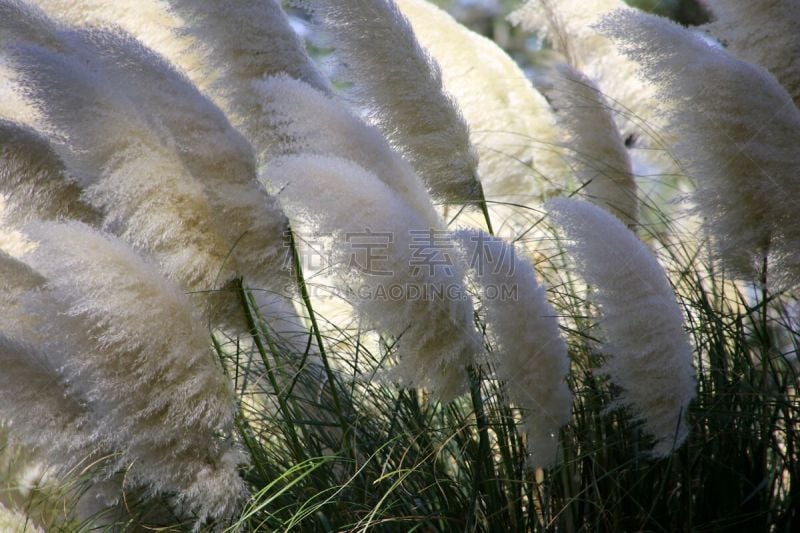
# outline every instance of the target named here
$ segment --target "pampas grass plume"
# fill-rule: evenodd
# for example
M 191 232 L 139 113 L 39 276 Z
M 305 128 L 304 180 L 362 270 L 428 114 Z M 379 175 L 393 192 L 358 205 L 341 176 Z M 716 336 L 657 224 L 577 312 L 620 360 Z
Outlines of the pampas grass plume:
M 218 278 L 228 247 L 212 226 L 210 205 L 203 189 L 186 170 L 175 150 L 141 121 L 132 104 L 96 75 L 89 73 L 79 60 L 34 46 L 19 46 L 14 51 L 15 66 L 22 71 L 21 82 L 48 122 L 69 141 L 61 144 L 59 152 L 70 168 L 79 168 L 83 179 L 72 178 L 84 192 L 83 198 L 103 214 L 105 226 L 112 228 L 138 247 L 155 255 L 169 275 L 192 289 L 211 289 Z M 99 102 L 108 102 L 107 107 L 98 109 Z
M 800 197 L 800 184 L 795 176 L 800 160 L 797 143 L 800 138 L 800 112 L 785 89 L 764 68 L 739 60 L 721 48 L 709 45 L 703 37 L 666 19 L 633 11 L 621 11 L 604 20 L 600 29 L 617 43 L 621 50 L 641 65 L 641 74 L 658 87 L 660 99 L 670 104 L 669 122 L 676 139 L 672 149 L 688 175 L 694 179 L 697 188 L 693 198 L 703 216 L 717 253 L 731 272 L 746 279 L 760 279 L 767 259 L 777 284 L 795 284 L 800 278 L 800 227 L 796 223 L 795 199 Z
M 131 466 L 126 477 L 134 486 L 142 486 L 152 493 L 174 493 L 178 510 L 197 514 L 201 523 L 206 517 L 221 518 L 232 513 L 244 491 L 236 466 L 243 458 L 238 450 L 218 436 L 232 431 L 234 400 L 232 388 L 210 349 L 208 334 L 197 312 L 182 291 L 120 241 L 97 232 L 81 224 L 38 223 L 26 227 L 37 248 L 23 260 L 47 279 L 47 296 L 65 309 L 60 313 L 50 313 L 45 324 L 50 339 L 64 339 L 68 344 L 60 370 L 70 381 L 72 390 L 91 405 L 92 423 L 96 431 L 118 455 L 118 466 Z
M 58 358 L 47 352 L 0 334 L 0 359 L 4 369 L 0 376 L 0 426 L 9 425 L 8 435 L 11 443 L 20 445 L 45 462 L 53 471 L 63 475 L 69 473 L 76 465 L 85 464 L 97 456 L 97 439 L 92 436 L 88 421 L 88 411 L 77 398 L 70 395 L 58 368 L 60 363 Z
M 368 118 L 412 164 L 435 198 L 457 203 L 479 198 L 480 185 L 477 179 L 477 157 L 470 141 L 469 130 L 453 99 L 444 91 L 441 73 L 438 66 L 419 44 L 410 25 L 392 0 L 344 0 L 333 2 L 318 0 L 296 0 L 296 4 L 308 10 L 330 40 L 337 58 L 345 67 L 345 78 L 354 84 L 353 95 L 366 110 Z
M 547 94 L 557 111 L 557 119 L 567 136 L 566 144 L 569 150 L 567 157 L 581 185 L 580 192 L 593 202 L 603 207 L 632 227 L 637 224 L 638 216 L 637 190 L 628 153 L 614 120 L 611 110 L 604 97 L 595 84 L 579 72 L 565 64 L 560 64 L 554 68 L 549 80 L 550 87 Z
M 448 400 L 466 390 L 466 368 L 481 349 L 481 340 L 473 324 L 473 308 L 470 298 L 380 298 L 380 289 L 387 291 L 394 286 L 405 288 L 455 287 L 464 296 L 463 269 L 455 256 L 454 245 L 440 228 L 434 228 L 396 193 L 371 173 L 348 161 L 328 156 L 303 155 L 278 158 L 266 169 L 266 176 L 275 183 L 284 184 L 281 198 L 291 213 L 312 223 L 319 230 L 345 240 L 347 232 L 361 234 L 368 230 L 375 233 L 391 232 L 391 240 L 378 241 L 378 245 L 386 244 L 378 253 L 383 257 L 379 270 L 386 273 L 364 272 L 351 266 L 350 259 L 356 251 L 340 241 L 338 257 L 335 263 L 342 287 L 367 288 L 368 294 L 363 297 L 356 291 L 354 304 L 362 319 L 381 334 L 398 339 L 397 364 L 391 371 L 391 376 L 402 385 L 430 388 L 440 399 Z M 454 259 L 450 268 L 440 268 L 431 273 L 424 266 L 415 273 L 411 267 L 412 241 L 414 232 L 438 231 L 437 242 L 429 251 L 453 254 Z M 353 212 L 359 213 L 354 221 Z
M 682 444 L 688 434 L 688 406 L 694 395 L 695 382 L 692 364 L 692 350 L 684 325 L 683 315 L 663 269 L 653 255 L 623 223 L 602 209 L 582 201 L 566 199 L 553 199 L 546 204 L 550 218 L 568 237 L 567 248 L 580 274 L 592 289 L 589 299 L 598 305 L 602 318 L 600 323 L 607 339 L 603 351 L 610 356 L 606 364 L 606 370 L 614 383 L 623 389 L 619 402 L 630 408 L 647 433 L 656 440 L 652 453 L 657 456 L 666 456 Z
M 81 186 L 90 188 L 86 196 L 107 213 L 106 224 L 139 246 L 156 253 L 166 269 L 193 290 L 212 290 L 239 274 L 253 285 L 282 291 L 285 287 L 277 265 L 282 256 L 287 221 L 275 201 L 256 180 L 255 159 L 250 145 L 229 124 L 224 114 L 173 68 L 134 39 L 118 30 L 79 31 L 62 28 L 31 8 L 17 12 L 16 17 L 39 31 L 34 36 L 17 30 L 20 40 L 30 38 L 49 47 L 9 43 L 5 45 L 27 97 L 38 107 L 60 138 L 60 153 Z
M 534 270 L 521 252 L 502 240 L 477 230 L 460 230 L 453 236 L 466 251 L 472 267 L 471 272 L 481 289 L 482 299 L 493 344 L 496 348 L 492 361 L 496 366 L 497 376 L 505 382 L 511 401 L 523 411 L 523 425 L 527 432 L 527 446 L 530 453 L 530 465 L 537 467 L 553 466 L 557 457 L 559 429 L 570 421 L 572 394 L 564 379 L 570 370 L 566 343 L 561 339 L 555 311 L 547 300 L 545 288 L 538 284 Z M 504 298 L 503 290 L 512 291 Z

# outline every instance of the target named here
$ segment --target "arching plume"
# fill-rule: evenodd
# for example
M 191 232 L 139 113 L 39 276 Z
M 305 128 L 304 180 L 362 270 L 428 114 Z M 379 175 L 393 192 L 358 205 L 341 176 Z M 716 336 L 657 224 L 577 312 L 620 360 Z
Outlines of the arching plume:
M 37 223 L 26 228 L 38 247 L 23 260 L 47 279 L 45 296 L 54 304 L 43 306 L 34 299 L 28 307 L 42 319 L 45 353 L 56 353 L 62 358 L 57 369 L 70 384 L 70 393 L 89 404 L 92 434 L 101 436 L 106 447 L 117 454 L 116 467 L 128 467 L 126 479 L 132 486 L 146 489 L 150 493 L 175 493 L 175 504 L 182 512 L 198 514 L 199 520 L 226 517 L 235 509 L 244 489 L 236 467 L 243 460 L 239 450 L 218 435 L 230 434 L 233 422 L 234 401 L 231 386 L 211 351 L 206 328 L 196 310 L 178 286 L 165 279 L 123 243 L 80 224 Z
M 557 457 L 559 429 L 570 421 L 572 394 L 564 379 L 570 370 L 566 343 L 561 339 L 555 311 L 547 301 L 545 288 L 537 282 L 534 270 L 521 252 L 502 240 L 477 230 L 460 230 L 454 236 L 465 250 L 470 262 L 471 271 L 481 290 L 481 302 L 485 310 L 491 338 L 496 349 L 492 358 L 499 378 L 505 381 L 510 399 L 523 411 L 523 426 L 528 433 L 527 447 L 531 455 L 529 463 L 537 468 L 554 465 Z
M 328 156 L 303 155 L 279 158 L 267 168 L 267 176 L 276 183 L 285 184 L 281 196 L 291 213 L 312 223 L 322 232 L 333 234 L 337 240 L 334 264 L 342 289 L 353 288 L 352 302 L 362 319 L 381 334 L 397 339 L 397 364 L 391 371 L 391 377 L 402 385 L 428 387 L 441 399 L 448 400 L 466 390 L 466 368 L 481 349 L 481 340 L 473 324 L 473 308 L 463 286 L 464 272 L 448 232 L 440 228 L 433 228 L 397 194 L 372 174 L 348 161 Z M 365 254 L 364 243 L 371 245 L 380 258 L 372 264 Z M 444 295 L 439 297 L 424 296 L 444 289 Z M 434 255 L 433 271 L 425 260 Z M 354 211 L 360 214 L 355 220 L 351 215 Z
M 645 430 L 656 442 L 652 454 L 665 457 L 682 444 L 688 434 L 688 407 L 694 395 L 695 384 L 691 347 L 684 325 L 683 315 L 663 269 L 653 255 L 622 222 L 598 207 L 585 202 L 561 198 L 549 201 L 546 205 L 551 219 L 568 237 L 567 248 L 580 274 L 593 289 L 587 297 L 600 308 L 602 328 L 606 339 L 603 351 L 609 355 L 605 368 L 614 383 L 623 390 L 618 402 L 630 408 Z
M 796 149 L 800 135 L 800 112 L 785 89 L 764 68 L 739 60 L 721 48 L 709 45 L 703 37 L 663 18 L 625 10 L 606 19 L 600 29 L 617 43 L 622 51 L 640 64 L 642 74 L 658 87 L 660 99 L 669 105 L 669 123 L 676 139 L 672 149 L 689 176 L 694 178 L 697 190 L 692 197 L 703 216 L 717 252 L 731 272 L 746 279 L 757 279 L 763 275 L 765 259 L 772 271 L 771 279 L 780 285 L 800 282 L 800 227 L 796 222 L 795 199 L 800 196 L 800 188 L 795 169 L 800 168 L 800 152 Z
M 558 122 L 567 135 L 566 145 L 569 151 L 565 157 L 570 162 L 573 172 L 581 184 L 580 193 L 596 204 L 604 208 L 622 220 L 630 227 L 637 225 L 638 213 L 637 189 L 628 152 L 620 135 L 607 102 L 593 82 L 564 63 L 553 69 L 552 75 L 548 77 L 550 87 L 547 94 L 557 111 Z
M 411 26 L 391 0 L 345 0 L 334 2 L 315 0 L 296 0 L 296 4 L 307 9 L 328 37 L 343 68 L 343 78 L 353 83 L 353 96 L 365 109 L 370 122 L 380 128 L 389 140 L 412 164 L 435 198 L 453 202 L 463 202 L 480 198 L 480 186 L 477 176 L 477 157 L 470 142 L 468 128 L 456 104 L 444 90 L 439 67 L 420 46 L 415 37 Z

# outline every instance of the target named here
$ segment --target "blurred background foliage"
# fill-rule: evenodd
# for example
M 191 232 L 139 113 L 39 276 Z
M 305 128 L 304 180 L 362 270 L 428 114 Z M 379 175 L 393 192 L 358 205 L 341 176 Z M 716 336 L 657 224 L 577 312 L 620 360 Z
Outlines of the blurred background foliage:
M 471 25 L 477 22 L 489 20 L 498 17 L 502 18 L 503 14 L 508 12 L 520 4 L 520 0 L 431 0 L 436 4 L 455 14 L 462 20 Z M 627 3 L 638 8 L 672 18 L 684 24 L 696 25 L 705 22 L 709 16 L 703 6 L 703 0 L 626 0 Z
M 431 0 L 436 4 L 450 12 L 460 21 L 472 29 L 492 39 L 507 51 L 525 68 L 538 63 L 537 54 L 540 44 L 536 37 L 511 26 L 506 19 L 507 15 L 522 4 L 522 0 Z M 703 0 L 626 0 L 627 3 L 641 9 L 671 18 L 685 25 L 698 25 L 708 21 L 709 15 L 703 4 Z

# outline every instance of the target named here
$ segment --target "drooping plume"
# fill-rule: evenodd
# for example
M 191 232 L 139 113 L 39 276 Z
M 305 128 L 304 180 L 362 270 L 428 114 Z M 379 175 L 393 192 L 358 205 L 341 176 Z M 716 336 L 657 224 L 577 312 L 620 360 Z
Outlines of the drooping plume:
M 549 80 L 548 96 L 556 109 L 559 124 L 566 133 L 568 153 L 566 157 L 581 185 L 580 193 L 596 204 L 604 208 L 622 220 L 630 227 L 636 226 L 638 215 L 637 188 L 632 171 L 630 159 L 606 100 L 594 83 L 577 71 L 564 63 L 554 68 Z
M 4 217 L 7 222 L 15 221 L 20 222 L 28 219 L 73 218 L 91 222 L 99 221 L 99 214 L 92 208 L 80 199 L 81 190 L 70 178 L 64 165 L 47 139 L 31 128 L 9 121 L 0 119 L 0 193 L 5 195 L 8 203 Z
M 128 467 L 126 481 L 151 493 L 175 494 L 174 501 L 180 512 L 196 513 L 201 521 L 208 517 L 224 518 L 236 508 L 244 488 L 236 470 L 242 454 L 223 437 L 232 430 L 235 404 L 231 386 L 211 351 L 206 327 L 184 293 L 120 241 L 101 234 L 81 224 L 38 223 L 26 228 L 38 247 L 23 260 L 47 279 L 47 296 L 65 310 L 43 316 L 42 327 L 47 334 L 47 352 L 60 353 L 63 358 L 58 370 L 69 381 L 72 394 L 83 398 L 91 408 L 92 428 L 117 455 L 117 466 Z M 49 311 L 40 309 L 32 302 L 31 313 Z
M 773 274 L 771 281 L 794 284 L 800 280 L 800 227 L 796 222 L 796 198 L 800 197 L 800 183 L 796 178 L 796 169 L 800 168 L 800 152 L 796 149 L 800 138 L 800 112 L 785 89 L 764 68 L 739 60 L 721 48 L 708 44 L 703 37 L 663 18 L 626 10 L 606 19 L 601 28 L 628 55 L 640 64 L 642 74 L 658 87 L 660 100 L 667 102 L 669 123 L 676 140 L 672 150 L 697 187 L 694 198 L 719 255 L 732 272 L 747 279 L 757 279 L 762 272 L 766 256 Z
M 226 281 L 233 275 L 221 270 L 229 247 L 210 224 L 211 208 L 202 188 L 186 170 L 168 139 L 154 133 L 140 118 L 133 103 L 119 95 L 114 87 L 86 69 L 79 60 L 33 46 L 14 47 L 14 63 L 31 98 L 50 122 L 68 142 L 61 145 L 59 151 L 72 169 L 80 169 L 76 182 L 86 189 L 85 199 L 104 214 L 105 224 L 137 246 L 155 255 L 169 275 L 192 289 L 207 290 L 215 287 L 214 280 Z
M 538 284 L 534 270 L 518 249 L 500 239 L 476 230 L 463 230 L 455 233 L 455 238 L 465 250 L 470 262 L 471 272 L 480 287 L 492 344 L 495 348 L 493 359 L 500 379 L 505 381 L 511 401 L 523 410 L 523 425 L 528 435 L 527 443 L 532 466 L 549 467 L 556 461 L 559 429 L 570 421 L 572 394 L 564 379 L 570 370 L 566 344 L 559 335 L 559 328 L 555 312 L 547 300 L 545 288 Z
M 796 105 L 800 107 L 800 31 L 800 2 L 795 0 L 710 0 L 707 3 L 714 17 L 714 21 L 702 27 L 721 42 L 727 49 L 741 59 L 762 66 L 773 74 L 793 98 Z
M 660 139 L 664 132 L 657 110 L 659 106 L 655 104 L 653 88 L 637 79 L 636 75 L 637 65 L 619 53 L 609 38 L 593 28 L 604 16 L 617 10 L 634 11 L 622 0 L 530 0 L 508 18 L 514 23 L 545 38 L 552 48 L 561 54 L 569 65 L 583 73 L 595 83 L 608 100 L 623 137 L 639 142 L 646 146 L 661 148 Z
M 72 474 L 77 469 L 85 468 L 108 453 L 101 435 L 93 434 L 89 411 L 83 399 L 71 394 L 70 386 L 61 371 L 64 361 L 62 348 L 71 344 L 65 337 L 57 343 L 51 339 L 48 348 L 43 343 L 47 336 L 42 325 L 58 319 L 58 313 L 64 311 L 44 294 L 46 280 L 24 263 L 0 251 L 0 362 L 4 371 L 0 374 L 0 449 L 5 450 L 17 448 L 25 450 L 25 458 L 16 457 L 15 462 L 40 464 L 40 470 L 58 478 Z M 38 313 L 31 313 L 32 302 L 38 309 Z
M 319 0 L 296 0 L 296 4 L 308 9 L 327 36 L 343 69 L 344 79 L 353 83 L 353 95 L 366 112 L 370 122 L 380 128 L 389 140 L 411 163 L 435 198 L 449 201 L 462 202 L 479 198 L 480 186 L 477 177 L 477 156 L 470 142 L 468 127 L 452 98 L 445 92 L 439 67 L 420 46 L 409 23 L 391 0 L 345 0 L 334 2 Z
M 201 185 L 211 207 L 211 213 L 219 231 L 227 241 L 227 250 L 235 256 L 240 272 L 248 283 L 261 287 L 274 287 L 286 285 L 278 280 L 278 265 L 282 256 L 287 222 L 277 203 L 257 181 L 255 155 L 250 144 L 231 125 L 225 115 L 187 80 L 162 59 L 128 36 L 115 33 L 95 31 L 89 34 L 109 75 L 126 86 L 129 97 L 148 120 L 155 124 L 163 124 L 172 139 L 183 164 Z
M 397 364 L 391 371 L 391 377 L 403 385 L 429 388 L 442 400 L 450 399 L 466 390 L 466 368 L 481 349 L 481 339 L 473 323 L 473 306 L 463 287 L 464 271 L 453 242 L 444 228 L 433 227 L 396 193 L 372 174 L 348 161 L 328 156 L 305 155 L 280 157 L 267 167 L 266 177 L 283 186 L 281 197 L 293 215 L 311 222 L 322 232 L 333 234 L 336 241 L 336 254 L 333 264 L 341 288 L 353 287 L 352 302 L 362 319 L 381 334 L 398 339 Z M 372 245 L 370 253 L 364 245 Z
M 186 231 L 181 237 L 188 243 L 215 238 L 223 243 L 197 245 L 210 254 L 219 254 L 227 267 L 245 277 L 248 283 L 261 287 L 283 287 L 275 267 L 284 250 L 283 239 L 286 221 L 275 201 L 256 180 L 255 159 L 250 145 L 229 124 L 224 114 L 197 91 L 190 82 L 134 39 L 118 30 L 79 31 L 61 28 L 36 10 L 5 1 L 2 6 L 17 8 L 11 21 L 2 21 L 19 42 L 34 41 L 45 47 L 7 42 L 4 47 L 21 79 L 24 91 L 64 140 L 59 151 L 70 169 L 77 169 L 77 179 L 85 186 L 100 182 L 96 195 L 103 208 L 120 207 L 115 215 L 128 219 L 142 213 L 143 206 L 160 209 L 159 217 L 138 218 L 141 227 L 152 227 L 154 222 L 178 214 L 174 228 L 207 224 L 214 229 L 196 232 L 193 239 Z M 190 262 L 180 277 L 194 289 L 206 290 L 219 286 L 209 280 L 227 281 L 232 275 L 223 271 L 219 256 L 202 273 Z M 161 192 L 151 174 L 138 181 L 119 177 L 163 171 L 166 164 L 165 180 L 174 182 L 163 193 L 178 195 L 166 202 L 150 202 Z M 162 228 L 142 238 L 174 242 Z M 191 254 L 184 257 L 202 263 L 202 256 Z M 101 179 L 110 173 L 119 179 L 115 182 Z M 180 260 L 172 249 L 169 260 Z
M 559 136 L 549 104 L 532 85 L 520 68 L 499 46 L 489 39 L 468 29 L 450 15 L 427 0 L 396 0 L 398 7 L 411 24 L 417 39 L 440 67 L 444 87 L 453 97 L 468 123 L 471 141 L 479 156 L 478 169 L 486 197 L 498 200 L 498 196 L 514 195 L 506 199 L 515 202 L 523 202 L 527 197 L 551 188 L 566 170 L 560 159 L 556 145 Z
M 601 324 L 606 341 L 603 350 L 608 356 L 605 369 L 614 383 L 623 390 L 618 402 L 628 407 L 641 422 L 644 430 L 656 440 L 653 455 L 666 456 L 682 444 L 688 435 L 687 419 L 689 402 L 693 399 L 695 383 L 692 362 L 692 350 L 684 325 L 683 315 L 663 269 L 654 256 L 621 221 L 600 208 L 585 202 L 561 198 L 549 201 L 546 205 L 551 221 L 563 231 L 568 240 L 566 247 L 581 276 L 593 288 L 588 298 L 599 307 Z
M 49 350 L 42 350 L 0 334 L 0 360 L 4 369 L 0 376 L 0 426 L 10 425 L 8 434 L 11 444 L 20 445 L 42 460 L 58 474 L 66 474 L 78 465 L 86 466 L 104 451 L 98 439 L 92 436 L 88 410 L 79 399 L 72 396 L 59 370 L 62 361 Z
M 274 145 L 274 155 L 287 155 L 304 153 L 334 156 L 350 160 L 379 177 L 431 224 L 440 222 L 423 183 L 410 165 L 391 148 L 379 130 L 354 115 L 345 102 L 286 75 L 277 75 L 256 83 L 255 88 L 267 117 L 278 137 L 284 141 Z
M 212 324 L 242 330 L 244 325 L 239 296 L 231 282 L 242 276 L 246 285 L 273 295 L 260 301 L 270 305 L 262 310 L 280 335 L 305 345 L 306 328 L 290 300 L 292 283 L 288 269 L 282 269 L 286 220 L 275 201 L 256 180 L 254 153 L 244 138 L 229 125 L 226 116 L 169 65 L 132 38 L 114 29 L 82 31 L 61 27 L 33 9 L 18 6 L 16 26 L 34 28 L 35 32 L 15 31 L 20 43 L 30 39 L 47 44 L 47 48 L 6 42 L 5 48 L 20 76 L 22 86 L 56 132 L 53 136 L 72 168 L 79 167 L 84 199 L 103 213 L 105 228 L 119 235 L 140 250 L 155 256 L 164 272 L 203 303 Z
M 31 103 L 47 125 L 46 130 L 57 153 L 69 170 L 72 178 L 81 186 L 86 186 L 96 181 L 99 168 L 122 146 L 132 143 L 125 137 L 142 135 L 138 129 L 144 129 L 135 108 L 113 84 L 94 69 L 90 71 L 73 51 L 76 45 L 70 34 L 61 31 L 39 11 L 20 2 L 5 0 L 0 2 L 0 51 L 15 76 L 19 92 Z M 124 128 L 130 128 L 125 132 L 119 132 Z
M 275 139 L 272 131 L 263 119 L 260 95 L 254 89 L 253 84 L 267 77 L 283 73 L 326 93 L 331 91 L 329 83 L 306 52 L 304 45 L 290 25 L 287 17 L 276 0 L 251 0 L 235 2 L 224 0 L 210 0 L 199 2 L 192 0 L 167 0 L 174 10 L 186 21 L 182 34 L 191 36 L 197 43 L 202 43 L 206 58 L 203 65 L 210 92 L 217 97 L 235 125 L 240 128 L 261 154 L 267 152 Z

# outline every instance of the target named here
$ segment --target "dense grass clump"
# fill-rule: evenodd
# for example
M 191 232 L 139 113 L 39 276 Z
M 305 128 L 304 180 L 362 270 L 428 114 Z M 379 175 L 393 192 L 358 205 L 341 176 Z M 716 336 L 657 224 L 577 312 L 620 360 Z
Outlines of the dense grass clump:
M 289 12 L 276 0 L 0 1 L 0 531 L 478 531 L 485 532 L 704 531 L 793 532 L 800 525 L 798 230 L 793 209 L 800 135 L 797 41 L 785 28 L 799 8 L 787 0 L 767 45 L 763 26 L 739 23 L 748 10 L 723 8 L 706 27 L 687 29 L 614 0 L 529 0 L 509 18 L 544 44 L 526 73 L 498 46 L 424 0 L 296 0 Z M 311 35 L 306 44 L 291 25 Z

